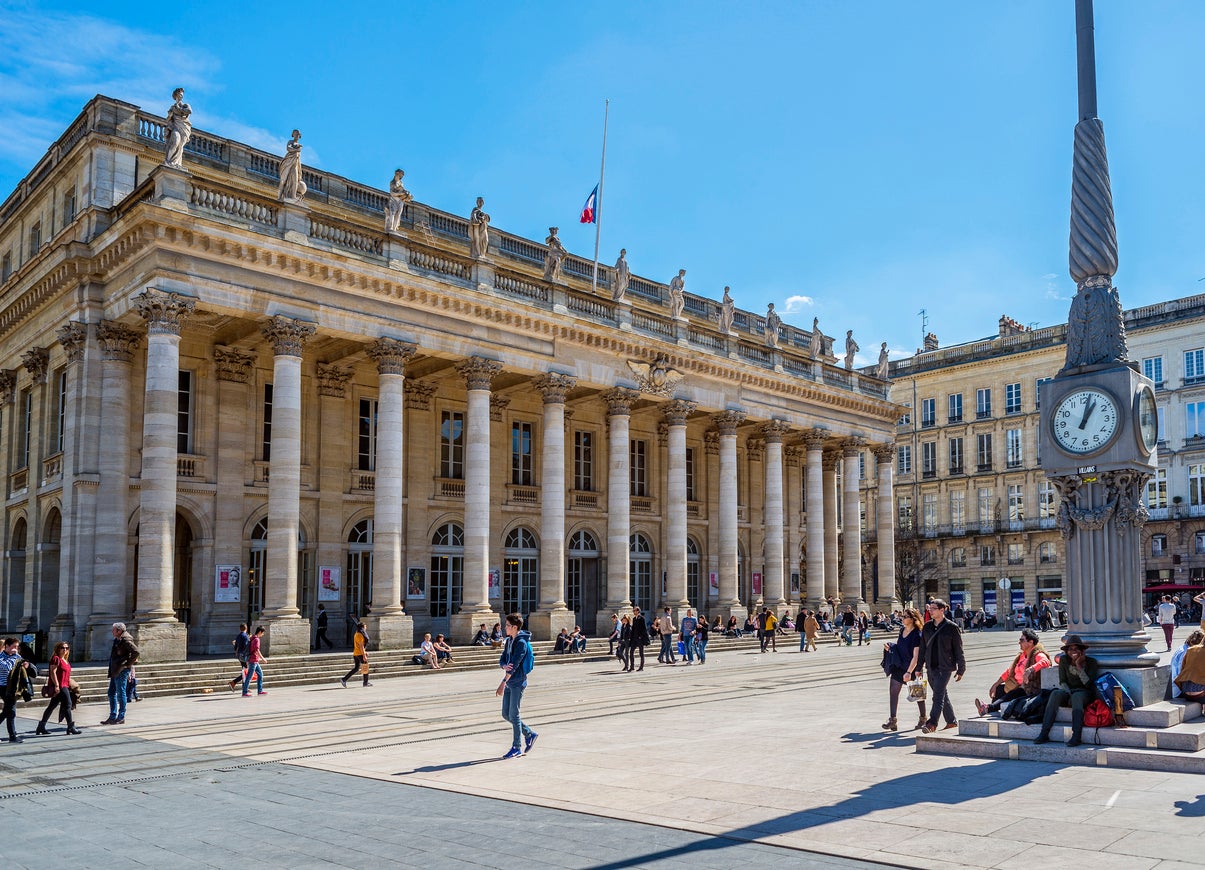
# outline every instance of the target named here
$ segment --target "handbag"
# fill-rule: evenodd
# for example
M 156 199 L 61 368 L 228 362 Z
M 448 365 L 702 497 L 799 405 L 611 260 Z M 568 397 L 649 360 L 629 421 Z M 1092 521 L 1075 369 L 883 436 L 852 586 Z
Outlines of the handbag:
M 895 648 L 895 644 L 891 642 L 884 650 L 881 663 L 881 667 L 885 675 L 890 676 L 892 663 L 894 656 Z
M 1020 686 L 1013 676 L 1010 675 L 1003 683 L 1003 688 L 1006 693 L 1013 691 Z
M 58 690 L 47 683 L 41 687 L 41 695 L 45 698 L 53 698 Z
M 360 665 L 360 675 L 369 675 L 369 665 L 366 661 Z
M 918 702 L 927 700 L 927 681 L 922 678 L 911 681 L 907 684 L 908 692 L 907 700 L 910 702 Z
M 1100 698 L 1106 706 L 1112 710 L 1116 691 L 1120 688 L 1122 712 L 1128 712 L 1134 708 L 1135 704 L 1132 698 L 1114 674 L 1110 672 L 1105 672 L 1094 681 Z

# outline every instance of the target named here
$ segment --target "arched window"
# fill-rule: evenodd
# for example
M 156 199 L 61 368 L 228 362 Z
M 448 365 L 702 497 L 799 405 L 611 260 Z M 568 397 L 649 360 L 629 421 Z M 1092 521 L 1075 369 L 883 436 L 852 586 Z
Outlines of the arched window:
M 247 623 L 252 623 L 260 614 L 264 608 L 266 600 L 266 565 L 268 545 L 268 519 L 265 515 L 251 530 L 249 545 L 249 566 L 246 580 L 247 590 Z M 311 574 L 312 563 L 311 554 L 306 548 L 304 529 L 299 524 L 297 541 L 298 555 L 297 581 L 299 586 L 297 600 L 303 615 L 308 614 L 308 587 L 307 579 Z
M 632 604 L 639 607 L 646 612 L 651 612 L 653 604 L 652 559 L 652 548 L 648 539 L 641 533 L 630 535 L 630 597 Z
M 348 612 L 357 617 L 362 617 L 367 611 L 367 605 L 372 604 L 373 536 L 374 522 L 372 518 L 367 518 L 356 524 L 348 534 L 348 545 L 346 587 L 348 591 Z
M 431 539 L 432 549 L 430 568 L 429 604 L 431 617 L 439 622 L 431 627 L 437 631 L 446 631 L 448 616 L 459 612 L 462 599 L 463 567 L 463 528 L 457 524 L 449 522 L 436 530 Z
M 26 552 L 27 546 L 27 522 L 23 516 L 14 523 L 5 560 L 8 576 L 8 597 L 4 603 L 6 607 L 2 622 L 8 626 L 15 626 L 23 618 Z
M 600 552 L 597 541 L 592 534 L 584 530 L 580 530 L 571 536 L 567 553 L 566 576 L 566 602 L 568 609 L 575 614 L 575 622 L 590 634 L 595 632 L 597 610 L 605 604 L 600 593 L 598 568 Z
M 534 609 L 537 603 L 538 561 L 538 544 L 535 536 L 528 528 L 520 527 L 511 531 L 505 538 L 502 582 L 503 612 L 527 615 Z
M 693 538 L 688 537 L 686 543 L 687 559 L 686 563 L 687 583 L 687 598 L 691 606 L 702 609 L 706 604 L 706 589 L 702 586 L 701 563 L 701 557 L 699 545 Z

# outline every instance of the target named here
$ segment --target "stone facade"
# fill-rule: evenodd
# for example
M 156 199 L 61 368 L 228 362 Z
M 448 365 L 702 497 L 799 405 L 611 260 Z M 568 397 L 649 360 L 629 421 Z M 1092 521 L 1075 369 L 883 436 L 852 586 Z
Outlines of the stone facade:
M 509 609 L 528 613 L 539 637 L 576 622 L 589 630 L 616 610 L 669 604 L 724 615 L 767 601 L 780 609 L 799 604 L 837 553 L 836 488 L 817 504 L 833 526 L 810 540 L 835 552 L 807 556 L 803 474 L 819 476 L 826 453 L 893 439 L 898 412 L 880 378 L 839 369 L 829 351 L 813 360 L 810 334 L 782 325 L 777 348 L 766 348 L 764 318 L 737 309 L 730 333 L 716 330 L 720 302 L 685 293 L 682 318 L 666 317 L 667 287 L 632 275 L 622 303 L 613 302 L 608 268 L 592 292 L 590 263 L 566 254 L 556 282 L 544 279 L 545 247 L 492 227 L 486 253 L 471 258 L 466 219 L 411 201 L 395 232 L 381 231 L 387 193 L 304 167 L 302 199 L 276 199 L 280 158 L 195 129 L 184 148 L 183 169 L 163 165 L 164 119 L 98 96 L 0 208 L 0 251 L 5 263 L 0 299 L 0 453 L 6 494 L 0 628 L 48 632 L 92 659 L 105 657 L 108 622 L 130 621 L 155 660 L 226 651 L 240 620 L 266 624 L 270 652 L 304 652 L 317 604 L 324 604 L 338 639 L 349 615 L 368 617 L 374 643 L 406 647 L 425 630 L 443 631 L 459 642 Z M 863 578 L 846 576 L 841 594 L 867 593 Z M 844 571 L 861 574 L 855 550 Z

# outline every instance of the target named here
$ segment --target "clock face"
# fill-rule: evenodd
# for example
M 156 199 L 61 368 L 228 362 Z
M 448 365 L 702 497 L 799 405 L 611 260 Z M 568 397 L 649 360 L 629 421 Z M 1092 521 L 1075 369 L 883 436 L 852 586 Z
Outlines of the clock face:
M 1103 449 L 1112 441 L 1118 430 L 1118 409 L 1112 397 L 1102 390 L 1089 388 L 1078 390 L 1068 394 L 1056 405 L 1051 421 L 1052 434 L 1057 445 L 1065 452 L 1076 455 L 1086 455 Z
M 1155 396 L 1149 386 L 1144 386 L 1138 392 L 1136 398 L 1136 409 L 1137 431 L 1139 437 L 1140 445 L 1148 456 L 1155 448 L 1158 437 L 1158 417 Z

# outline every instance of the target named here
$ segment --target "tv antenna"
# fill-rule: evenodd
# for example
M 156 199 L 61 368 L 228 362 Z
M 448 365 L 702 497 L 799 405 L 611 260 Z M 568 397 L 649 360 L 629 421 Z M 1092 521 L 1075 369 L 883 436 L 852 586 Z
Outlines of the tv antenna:
M 922 308 L 918 313 L 922 320 L 922 336 L 921 347 L 924 348 L 925 339 L 928 333 L 928 326 L 929 320 L 926 309 Z

